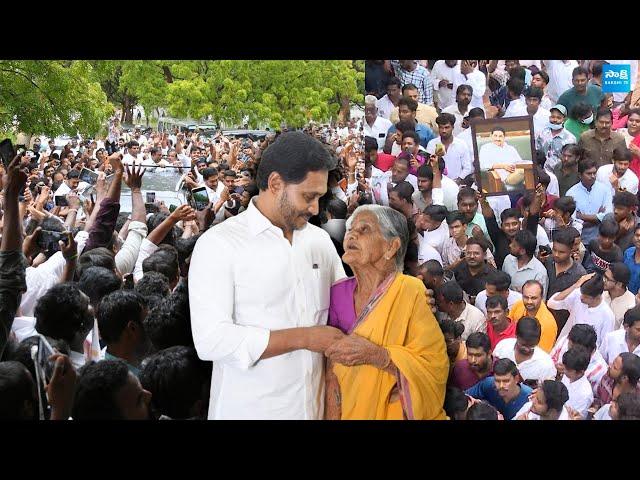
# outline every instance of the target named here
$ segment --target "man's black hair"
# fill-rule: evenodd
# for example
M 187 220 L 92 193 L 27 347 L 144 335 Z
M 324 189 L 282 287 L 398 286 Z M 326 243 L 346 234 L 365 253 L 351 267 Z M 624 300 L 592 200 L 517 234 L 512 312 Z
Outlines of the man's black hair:
M 449 385 L 446 390 L 445 398 L 443 407 L 448 417 L 453 420 L 456 416 L 458 414 L 466 412 L 468 405 L 468 399 L 463 390 Z
M 637 196 L 630 192 L 626 191 L 618 191 L 614 196 L 612 202 L 614 206 L 619 206 L 631 208 L 638 206 L 638 200 Z
M 468 223 L 464 214 L 458 210 L 454 210 L 447 215 L 447 224 L 450 225 L 455 222 L 460 221 L 464 226 Z
M 36 385 L 34 380 L 26 367 L 17 361 L 0 362 L 0 399 L 0 420 L 37 420 L 38 404 Z
M 507 219 L 512 218 L 516 218 L 514 219 L 520 220 L 521 216 L 522 216 L 520 210 L 519 210 L 515 208 L 508 208 L 504 210 L 503 210 L 500 215 L 501 223 L 504 223 Z
M 179 279 L 179 267 L 177 250 L 173 247 L 168 245 L 163 245 L 143 261 L 142 266 L 143 272 L 155 271 L 163 274 L 168 278 L 171 283 L 177 282 Z
M 479 401 L 470 406 L 467 412 L 466 420 L 499 420 L 498 412 L 493 406 L 483 401 Z
M 597 163 L 595 159 L 590 158 L 586 157 L 588 158 L 584 158 L 578 162 L 578 170 L 579 174 L 582 174 L 588 170 L 592 168 L 597 168 Z
M 576 324 L 571 329 L 568 335 L 568 340 L 572 341 L 572 345 L 578 345 L 583 347 L 586 349 L 592 354 L 595 350 L 597 346 L 597 334 L 593 326 L 586 324 Z
M 626 311 L 623 318 L 623 326 L 628 327 L 632 327 L 635 323 L 640 322 L 640 304 Z
M 575 211 L 576 207 L 576 203 L 574 198 L 569 196 L 565 196 L 557 199 L 554 203 L 554 208 L 566 214 L 568 212 L 571 216 Z
M 499 270 L 493 270 L 489 272 L 486 278 L 485 284 L 496 286 L 495 287 L 498 292 L 507 292 L 511 284 L 511 278 L 509 274 L 503 271 Z
M 302 183 L 309 172 L 324 171 L 329 171 L 335 168 L 335 160 L 318 140 L 301 132 L 288 132 L 278 137 L 274 143 L 268 146 L 262 154 L 258 169 L 256 183 L 261 191 L 267 189 L 269 176 L 274 172 L 279 173 L 284 182 L 294 184 Z
M 603 294 L 604 288 L 604 284 L 602 276 L 598 272 L 593 277 L 580 286 L 580 290 L 582 294 L 590 297 L 595 298 Z
M 443 335 L 448 333 L 452 335 L 454 339 L 460 338 L 465 328 L 463 322 L 457 322 L 449 318 L 440 321 L 439 325 Z
M 396 192 L 401 199 L 403 199 L 409 203 L 412 203 L 412 196 L 414 192 L 414 188 L 408 181 L 403 181 L 398 183 L 393 187 L 392 191 Z
M 585 372 L 588 367 L 590 362 L 591 354 L 586 348 L 579 345 L 574 345 L 564 353 L 562 359 L 562 363 L 566 368 L 580 372 Z
M 343 201 L 337 198 L 332 198 L 327 202 L 326 209 L 331 215 L 335 219 L 346 219 L 347 215 L 347 204 Z
M 618 234 L 619 230 L 619 224 L 615 220 L 611 219 L 603 219 L 598 228 L 598 231 L 601 236 L 608 238 L 616 238 Z
M 43 335 L 57 339 L 61 339 L 71 344 L 76 334 L 88 332 L 93 326 L 93 319 L 88 311 L 88 301 L 75 283 L 68 283 L 57 284 L 50 288 L 44 295 L 39 298 L 34 310 L 34 315 L 36 319 L 36 330 Z
M 558 412 L 561 412 L 564 405 L 569 400 L 569 396 L 567 388 L 561 381 L 551 380 L 545 380 L 540 387 L 544 393 L 545 401 L 549 410 L 554 410 Z
M 454 303 L 459 304 L 464 301 L 464 293 L 462 287 L 456 282 L 447 282 L 442 285 L 439 292 L 443 297 L 445 301 Z
M 583 101 L 579 101 L 572 107 L 569 113 L 571 118 L 575 120 L 580 120 L 592 111 L 591 105 Z
M 79 256 L 76 270 L 76 274 L 78 279 L 83 275 L 84 270 L 90 267 L 102 267 L 110 270 L 115 271 L 116 267 L 113 252 L 104 247 L 99 247 L 84 252 Z
M 540 340 L 541 332 L 541 327 L 539 322 L 536 318 L 532 317 L 527 317 L 525 316 L 518 321 L 516 327 L 516 337 L 519 338 L 528 343 L 533 343 L 538 344 Z
M 453 126 L 454 126 L 456 122 L 456 117 L 452 114 L 448 113 L 444 112 L 446 113 L 441 113 L 436 119 L 436 124 L 440 126 L 447 125 L 447 124 Z
M 152 343 L 158 350 L 178 345 L 189 346 L 193 346 L 193 340 L 191 327 L 189 302 L 188 293 L 176 290 L 150 311 L 144 321 L 144 328 Z
M 467 337 L 466 344 L 466 348 L 481 348 L 485 353 L 489 353 L 491 350 L 491 343 L 489 338 L 487 334 L 483 332 L 473 332 Z
M 495 362 L 493 367 L 494 375 L 504 375 L 509 374 L 513 376 L 520 375 L 516 364 L 511 360 L 507 358 L 501 358 Z
M 163 222 L 170 216 L 164 213 L 155 213 L 147 219 L 148 235 Z M 167 233 L 167 234 L 158 244 L 166 244 L 174 246 L 176 238 L 176 226 Z
M 499 295 L 494 295 L 487 298 L 485 306 L 487 310 L 491 308 L 500 308 L 503 310 L 508 311 L 508 301 L 503 296 Z
M 107 295 L 101 300 L 97 314 L 98 326 L 101 338 L 108 344 L 118 342 L 129 321 L 134 321 L 141 324 L 145 306 L 145 301 L 143 297 L 135 291 L 129 290 L 118 290 Z
M 202 176 L 205 181 L 209 178 L 213 176 L 218 177 L 219 173 L 217 169 L 212 167 L 208 167 L 206 168 L 205 168 L 200 172 Z
M 410 111 L 415 112 L 417 111 L 418 106 L 418 102 L 413 99 L 409 97 L 401 97 L 398 102 L 398 108 L 401 106 L 406 106 Z
M 152 407 L 156 415 L 165 415 L 173 419 L 186 419 L 193 416 L 193 407 L 199 401 L 208 405 L 209 393 L 209 387 L 213 363 L 200 360 L 194 347 L 175 346 L 160 351 L 145 360 L 139 377 L 143 388 L 152 393 Z
M 536 236 L 528 230 L 520 230 L 516 232 L 514 238 L 515 242 L 522 247 L 525 251 L 528 257 L 533 257 L 535 253 L 537 242 Z
M 441 205 L 433 205 L 433 204 L 426 207 L 423 211 L 424 214 L 429 217 L 435 222 L 443 222 L 446 218 L 448 213 L 447 208 Z
M 104 360 L 97 363 L 93 362 L 82 367 L 79 372 L 72 409 L 72 419 L 77 420 L 124 420 L 123 415 L 118 406 L 115 398 L 120 389 L 124 387 L 128 380 L 129 370 L 125 362 L 118 360 Z
M 90 303 L 94 308 L 98 306 L 102 298 L 110 293 L 120 289 L 122 285 L 122 281 L 113 271 L 103 267 L 92 267 L 84 269 L 79 281 L 80 290 L 90 298 Z
M 134 285 L 134 290 L 145 298 L 145 299 L 152 296 L 156 296 L 167 297 L 171 292 L 169 281 L 165 274 L 154 271 L 149 271 L 143 275 L 143 277 Z

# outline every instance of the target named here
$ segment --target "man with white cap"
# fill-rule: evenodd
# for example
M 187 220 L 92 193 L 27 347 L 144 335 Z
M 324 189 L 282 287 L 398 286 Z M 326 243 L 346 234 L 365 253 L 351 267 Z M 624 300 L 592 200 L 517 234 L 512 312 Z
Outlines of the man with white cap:
M 548 124 L 536 138 L 535 143 L 536 149 L 545 152 L 546 160 L 544 167 L 546 171 L 553 172 L 554 167 L 561 161 L 562 149 L 566 144 L 577 144 L 575 136 L 564 128 L 564 123 L 567 116 L 567 109 L 562 105 L 558 104 L 551 108 Z

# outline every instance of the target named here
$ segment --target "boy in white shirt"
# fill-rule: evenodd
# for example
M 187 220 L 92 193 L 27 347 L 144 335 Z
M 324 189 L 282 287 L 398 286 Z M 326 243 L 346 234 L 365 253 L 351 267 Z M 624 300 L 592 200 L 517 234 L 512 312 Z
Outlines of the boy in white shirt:
M 523 317 L 518 322 L 516 326 L 516 338 L 507 338 L 500 341 L 495 348 L 493 354 L 495 358 L 508 358 L 516 364 L 524 382 L 532 386 L 542 383 L 545 379 L 555 379 L 557 372 L 550 355 L 537 346 L 539 342 L 541 334 L 541 326 L 537 319 L 530 317 Z
M 567 388 L 569 395 L 568 406 L 579 412 L 582 418 L 586 418 L 588 409 L 592 404 L 594 397 L 593 391 L 590 383 L 585 373 L 588 367 L 590 359 L 589 352 L 584 348 L 580 346 L 574 346 L 563 355 L 563 363 L 565 371 L 562 382 Z

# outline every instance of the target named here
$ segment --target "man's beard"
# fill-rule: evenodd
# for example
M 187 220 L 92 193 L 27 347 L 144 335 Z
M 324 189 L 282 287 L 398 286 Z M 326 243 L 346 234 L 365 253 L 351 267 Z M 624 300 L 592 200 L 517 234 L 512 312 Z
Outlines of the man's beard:
M 290 231 L 297 230 L 304 227 L 296 227 L 296 220 L 300 215 L 300 213 L 296 211 L 289 201 L 288 196 L 285 189 L 278 203 L 278 207 L 282 214 L 283 221 L 285 229 Z M 305 215 L 307 222 L 311 216 Z

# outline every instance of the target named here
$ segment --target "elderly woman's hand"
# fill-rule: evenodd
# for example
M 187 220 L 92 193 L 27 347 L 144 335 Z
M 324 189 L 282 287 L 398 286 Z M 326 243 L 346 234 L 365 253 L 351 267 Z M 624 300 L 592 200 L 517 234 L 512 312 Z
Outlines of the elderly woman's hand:
M 386 349 L 375 344 L 358 335 L 352 334 L 346 336 L 342 339 L 334 344 L 325 351 L 325 355 L 333 362 L 342 364 L 346 366 L 354 366 L 368 364 L 381 369 L 386 368 L 389 364 L 389 355 Z

